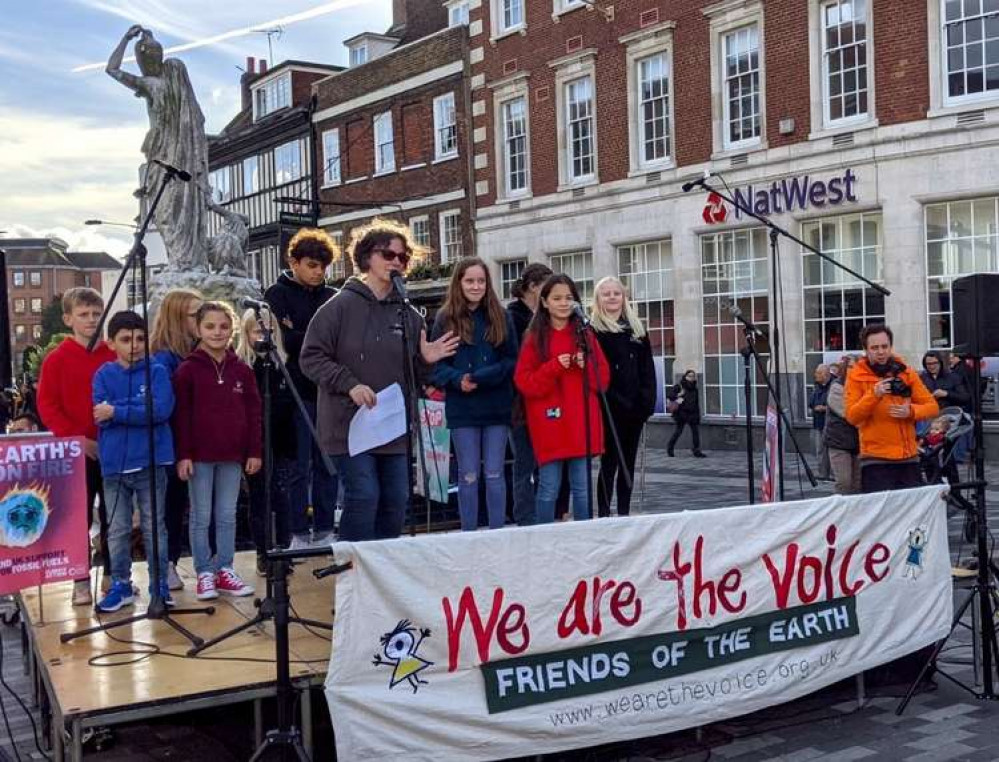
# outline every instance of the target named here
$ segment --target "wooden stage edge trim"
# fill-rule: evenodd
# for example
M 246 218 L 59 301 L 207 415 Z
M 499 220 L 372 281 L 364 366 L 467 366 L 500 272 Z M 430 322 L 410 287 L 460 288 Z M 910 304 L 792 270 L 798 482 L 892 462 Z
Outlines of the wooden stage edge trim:
M 18 596 L 27 660 L 36 702 L 51 706 L 53 748 L 61 755 L 64 727 L 71 725 L 71 759 L 81 759 L 80 739 L 82 728 L 102 724 L 116 724 L 177 714 L 202 708 L 264 699 L 276 695 L 276 644 L 272 621 L 247 630 L 191 658 L 185 655 L 190 643 L 166 623 L 150 621 L 136 622 L 113 631 L 114 638 L 100 632 L 62 644 L 59 635 L 99 624 L 92 607 L 70 606 L 71 582 L 46 586 L 40 613 L 37 588 L 25 590 Z M 242 598 L 221 597 L 209 602 L 196 601 L 195 576 L 189 557 L 178 563 L 178 571 L 185 582 L 185 589 L 174 594 L 178 607 L 215 607 L 215 613 L 177 616 L 176 621 L 206 641 L 247 621 L 257 613 L 253 596 Z M 296 686 L 307 689 L 323 685 L 332 648 L 329 640 L 293 623 L 289 632 L 292 679 Z M 315 580 L 310 571 L 329 562 L 321 558 L 297 565 L 290 582 L 292 602 L 299 616 L 331 623 L 335 579 Z M 263 580 L 255 576 L 255 552 L 237 553 L 235 566 L 240 574 L 263 589 Z M 100 618 L 105 624 L 142 612 L 146 597 L 143 593 L 132 606 Z M 144 593 L 148 586 L 145 562 L 133 563 L 133 583 Z M 104 655 L 114 659 L 139 658 L 137 662 L 90 665 L 91 659 Z M 143 657 L 144 643 L 155 646 L 163 651 Z M 310 705 L 309 690 L 303 690 L 302 715 Z M 134 656 L 120 653 L 132 647 L 138 650 Z

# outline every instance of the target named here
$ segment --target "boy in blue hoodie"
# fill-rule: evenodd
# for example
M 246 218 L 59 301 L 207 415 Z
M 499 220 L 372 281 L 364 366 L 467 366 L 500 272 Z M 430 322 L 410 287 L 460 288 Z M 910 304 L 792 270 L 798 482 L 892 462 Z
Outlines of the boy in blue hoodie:
M 131 537 L 133 504 L 138 507 L 144 544 L 148 558 L 152 552 L 152 501 L 148 430 L 146 420 L 144 344 L 146 340 L 142 318 L 133 311 L 120 311 L 110 318 L 108 330 L 108 344 L 117 356 L 116 361 L 106 363 L 99 368 L 93 379 L 94 422 L 99 426 L 98 444 L 108 515 L 108 540 L 112 581 L 111 589 L 95 607 L 102 612 L 115 611 L 134 602 L 131 580 Z M 167 582 L 167 537 L 164 519 L 165 494 L 167 482 L 165 467 L 174 464 L 174 450 L 169 422 L 174 406 L 174 395 L 167 371 L 156 362 L 151 367 L 157 519 L 159 538 L 160 596 L 167 605 L 173 605 Z M 152 595 L 152 576 L 150 572 L 150 595 Z

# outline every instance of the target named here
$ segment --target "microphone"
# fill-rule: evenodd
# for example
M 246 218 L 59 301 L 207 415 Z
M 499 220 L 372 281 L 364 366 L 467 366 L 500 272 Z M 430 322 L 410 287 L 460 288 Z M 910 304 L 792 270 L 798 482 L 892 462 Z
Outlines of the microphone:
M 720 306 L 728 311 L 730 315 L 737 319 L 741 323 L 758 338 L 762 338 L 766 335 L 743 315 L 741 308 L 733 302 L 723 301 Z
M 710 178 L 716 176 L 716 173 L 712 172 L 705 172 L 702 177 L 687 182 L 682 185 L 681 188 L 684 193 L 687 193 L 696 187 L 703 187 L 704 183 Z
M 573 313 L 580 321 L 583 327 L 590 327 L 591 322 L 582 306 L 579 302 L 573 302 Z
M 185 182 L 190 181 L 192 177 L 191 173 L 173 166 L 161 160 L 153 158 L 152 161 L 172 175 Z
M 403 275 L 398 271 L 392 271 L 390 276 L 392 283 L 396 290 L 403 300 L 408 300 L 407 291 Z
M 265 301 L 253 299 L 254 298 L 244 297 L 240 302 L 241 309 L 252 309 L 259 313 L 262 310 L 270 311 L 270 307 Z

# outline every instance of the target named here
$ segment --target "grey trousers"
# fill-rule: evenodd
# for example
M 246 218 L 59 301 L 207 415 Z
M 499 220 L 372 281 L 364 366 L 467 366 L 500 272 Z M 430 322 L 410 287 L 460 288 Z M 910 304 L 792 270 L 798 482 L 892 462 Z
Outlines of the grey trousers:
M 849 451 L 832 448 L 828 448 L 827 452 L 835 482 L 835 493 L 840 494 L 858 494 L 861 490 L 861 470 L 859 453 L 855 454 Z

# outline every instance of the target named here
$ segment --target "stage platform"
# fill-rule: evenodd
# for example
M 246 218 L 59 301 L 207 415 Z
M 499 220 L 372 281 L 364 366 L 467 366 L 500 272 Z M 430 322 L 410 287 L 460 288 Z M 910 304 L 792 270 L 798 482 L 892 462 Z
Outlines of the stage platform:
M 256 741 L 262 740 L 262 699 L 276 695 L 275 641 L 272 623 L 248 630 L 193 657 L 186 656 L 190 643 L 165 622 L 144 621 L 62 643 L 59 636 L 99 624 L 92 607 L 71 606 L 71 582 L 43 587 L 40 601 L 38 589 L 24 590 L 20 597 L 26 666 L 35 687 L 35 699 L 51 719 L 51 745 L 54 759 L 82 760 L 82 739 L 85 728 L 123 723 L 232 703 L 255 701 Z M 195 575 L 189 557 L 177 564 L 186 589 L 172 593 L 179 607 L 215 607 L 214 615 L 194 614 L 175 617 L 180 624 L 206 641 L 255 616 L 254 596 L 239 599 L 221 595 L 216 601 L 200 602 L 195 597 Z M 308 688 L 324 684 L 331 647 L 328 632 L 290 625 L 291 673 L 297 687 Z M 335 577 L 316 580 L 310 571 L 328 565 L 332 560 L 321 558 L 297 565 L 290 582 L 293 612 L 308 619 L 331 623 Z M 104 623 L 141 613 L 148 600 L 145 562 L 133 566 L 133 582 L 142 592 L 135 605 L 101 617 Z M 255 553 L 237 553 L 236 570 L 263 595 L 265 580 L 255 575 Z M 306 746 L 311 750 L 311 702 L 309 689 L 301 692 L 301 725 Z M 144 656 L 152 649 L 142 644 L 154 644 L 161 652 Z

